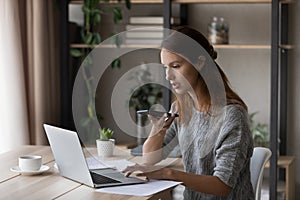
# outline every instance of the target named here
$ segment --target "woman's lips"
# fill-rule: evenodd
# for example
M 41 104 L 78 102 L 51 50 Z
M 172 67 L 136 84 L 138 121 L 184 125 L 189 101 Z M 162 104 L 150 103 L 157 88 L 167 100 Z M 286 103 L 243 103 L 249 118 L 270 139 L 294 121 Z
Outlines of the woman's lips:
M 178 89 L 179 87 L 179 83 L 172 82 L 174 83 L 171 83 L 173 89 Z

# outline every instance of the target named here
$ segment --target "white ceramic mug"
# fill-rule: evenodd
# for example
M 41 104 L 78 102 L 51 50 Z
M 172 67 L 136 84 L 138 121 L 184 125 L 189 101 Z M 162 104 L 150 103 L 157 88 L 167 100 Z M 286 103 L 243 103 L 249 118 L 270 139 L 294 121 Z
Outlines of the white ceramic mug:
M 38 155 L 24 155 L 19 157 L 19 168 L 23 171 L 36 171 L 40 169 L 42 165 L 42 157 Z

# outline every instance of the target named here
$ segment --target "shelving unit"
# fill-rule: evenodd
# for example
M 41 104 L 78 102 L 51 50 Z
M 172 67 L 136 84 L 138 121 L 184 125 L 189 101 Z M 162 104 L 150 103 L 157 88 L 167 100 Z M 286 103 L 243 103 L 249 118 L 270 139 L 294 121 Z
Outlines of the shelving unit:
M 291 156 L 279 156 L 278 159 L 278 163 L 277 161 L 278 168 L 284 169 L 285 171 L 285 175 L 286 179 L 285 184 L 285 199 L 288 200 L 294 200 L 295 198 L 295 157 Z M 267 162 L 265 168 L 269 168 L 271 163 Z
M 250 44 L 240 44 L 218 45 L 213 46 L 217 49 L 231 49 L 229 50 L 258 49 L 267 50 L 271 52 L 271 92 L 271 98 L 270 129 L 271 137 L 270 139 L 272 152 L 277 152 L 278 146 L 278 137 L 280 136 L 281 143 L 279 148 L 280 150 L 280 155 L 286 155 L 286 125 L 287 111 L 286 106 L 287 100 L 287 55 L 289 50 L 293 49 L 293 46 L 288 44 L 288 8 L 289 4 L 295 2 L 292 0 L 130 0 L 134 4 L 163 4 L 164 28 L 170 28 L 170 20 L 172 16 L 172 4 L 180 4 L 181 15 L 183 23 L 188 22 L 186 21 L 187 13 L 187 5 L 194 4 L 270 4 L 272 11 L 271 40 L 270 45 Z M 69 121 L 71 120 L 71 91 L 68 69 L 69 47 L 83 48 L 87 48 L 88 46 L 81 44 L 69 44 L 68 37 L 68 30 L 66 29 L 68 21 L 66 13 L 68 13 L 68 2 L 74 4 L 82 4 L 83 0 L 73 0 L 69 1 L 65 0 L 60 0 L 60 7 L 64 10 L 61 21 L 61 35 L 62 39 L 61 46 L 61 56 L 62 54 L 61 65 L 62 103 L 62 127 L 70 127 Z M 273 153 L 270 162 L 270 199 L 276 199 L 277 179 L 277 154 Z M 152 45 L 125 45 L 122 47 L 157 47 Z M 164 95 L 168 97 L 164 99 L 164 105 L 169 105 L 170 101 L 170 96 L 164 91 Z M 116 1 L 111 1 L 108 3 L 119 3 Z M 116 46 L 112 45 L 107 47 L 113 48 Z
M 233 4 L 240 3 L 271 3 L 271 0 L 174 0 L 171 2 L 178 3 L 207 3 L 211 4 L 212 3 L 222 4 L 235 3 Z
M 223 4 L 234 3 L 232 4 L 241 3 L 272 3 L 272 0 L 173 0 L 170 2 L 175 3 L 181 3 L 179 4 L 185 3 L 189 3 L 189 4 L 193 3 L 197 4 L 202 3 L 206 3 L 213 4 L 211 3 Z M 164 0 L 131 0 L 131 3 L 136 4 L 159 4 L 164 3 Z M 282 4 L 287 4 L 292 3 L 295 1 L 293 0 L 279 0 L 278 2 Z M 69 3 L 74 4 L 82 4 L 83 0 L 70 0 Z M 109 3 L 119 3 L 118 1 L 114 0 L 112 1 L 107 2 Z
M 215 49 L 265 49 L 270 50 L 272 46 L 268 45 L 213 45 Z M 132 45 L 128 44 L 124 44 L 126 45 L 121 45 L 120 48 L 132 48 L 139 47 L 152 48 L 156 48 L 160 45 L 152 45 L 134 44 Z M 90 46 L 85 44 L 72 44 L 71 43 L 70 48 L 90 48 Z M 102 47 L 109 48 L 117 48 L 116 45 L 101 45 Z M 283 45 L 282 48 L 287 49 L 292 49 L 292 46 Z
M 187 4 L 200 3 L 252 3 L 256 4 L 263 3 L 268 3 L 271 5 L 272 13 L 271 20 L 272 18 L 271 36 L 272 40 L 270 45 L 217 45 L 214 47 L 221 49 L 271 49 L 271 106 L 270 129 L 270 148 L 273 153 L 270 162 L 270 199 L 276 199 L 277 193 L 277 168 L 278 170 L 277 162 L 278 158 L 276 153 L 278 148 L 278 138 L 279 134 L 281 143 L 279 148 L 280 150 L 280 155 L 286 155 L 286 125 L 287 111 L 286 107 L 287 99 L 287 50 L 293 49 L 293 46 L 288 44 L 288 5 L 294 1 L 286 0 L 272 0 L 274 1 L 266 0 L 173 0 L 172 2 L 169 0 L 164 0 L 165 28 L 170 28 L 169 22 L 172 15 L 170 8 L 172 3 L 178 3 L 182 4 L 183 13 L 187 13 Z
M 238 45 L 230 44 L 228 45 L 214 45 L 213 44 L 214 48 L 219 49 L 271 49 L 271 46 L 269 45 Z
M 172 3 L 210 3 L 225 3 L 223 4 L 230 3 L 271 3 L 271 0 L 172 0 Z M 153 4 L 158 3 L 160 4 L 164 2 L 164 0 L 132 0 L 131 3 L 136 4 Z M 70 3 L 75 4 L 82 4 L 83 1 L 81 0 L 71 0 Z M 109 3 L 118 3 L 118 1 L 109 1 Z M 286 0 L 284 1 L 281 2 L 291 2 Z

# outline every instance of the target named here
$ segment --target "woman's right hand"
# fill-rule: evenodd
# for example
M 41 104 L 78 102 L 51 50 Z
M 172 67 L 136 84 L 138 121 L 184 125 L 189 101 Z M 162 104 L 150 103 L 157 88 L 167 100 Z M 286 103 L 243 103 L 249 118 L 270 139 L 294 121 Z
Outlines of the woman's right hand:
M 141 164 L 134 164 L 136 165 L 127 166 L 123 171 L 122 169 L 122 173 L 125 173 L 126 178 L 127 177 L 134 173 L 135 172 L 148 172 L 153 171 L 157 169 L 158 168 L 153 166 L 155 165 Z
M 175 115 L 172 115 L 168 113 L 165 113 L 161 118 L 157 118 L 151 115 L 148 115 L 148 117 L 153 126 L 152 125 L 152 129 L 151 132 L 156 133 L 157 133 L 162 130 L 164 129 L 167 130 L 170 126 L 175 118 Z
M 151 132 L 157 133 L 162 130 L 164 129 L 167 130 L 171 125 L 175 118 L 176 118 L 174 114 L 166 113 L 160 118 L 157 118 L 151 115 L 148 115 L 148 117 L 153 126 Z M 171 108 L 171 112 L 174 113 L 178 113 L 178 110 L 177 103 L 172 103 Z

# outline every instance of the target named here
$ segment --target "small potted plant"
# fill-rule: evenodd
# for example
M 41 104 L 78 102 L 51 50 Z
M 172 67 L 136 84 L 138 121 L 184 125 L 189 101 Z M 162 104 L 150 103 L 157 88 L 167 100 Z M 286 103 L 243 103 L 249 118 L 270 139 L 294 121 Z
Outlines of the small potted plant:
M 100 138 L 96 140 L 98 156 L 103 157 L 109 157 L 113 155 L 114 148 L 115 142 L 115 140 L 111 138 L 114 132 L 114 131 L 108 128 L 103 128 L 99 130 L 100 134 Z

